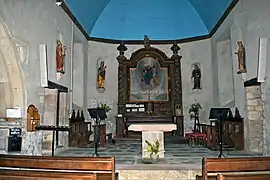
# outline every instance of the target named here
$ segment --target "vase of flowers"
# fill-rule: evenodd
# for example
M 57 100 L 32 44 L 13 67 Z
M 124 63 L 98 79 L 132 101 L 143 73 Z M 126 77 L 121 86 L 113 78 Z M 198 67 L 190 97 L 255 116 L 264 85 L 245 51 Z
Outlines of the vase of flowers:
M 96 107 L 99 108 L 104 109 L 106 113 L 110 111 L 111 109 L 112 108 L 105 103 L 101 103 Z
M 99 104 L 98 104 L 97 108 L 104 109 L 106 113 L 110 111 L 111 109 L 112 108 L 105 103 L 101 103 Z M 105 119 L 100 119 L 103 120 Z
M 199 124 L 199 115 L 200 111 L 202 108 L 202 107 L 199 103 L 195 103 L 191 105 L 189 109 L 189 114 L 191 119 L 194 119 L 194 130 L 196 130 L 196 122 L 197 120 Z
M 147 150 L 147 152 L 150 152 L 150 159 L 154 161 L 155 162 L 157 162 L 159 159 L 159 155 L 158 155 L 160 143 L 158 139 L 152 144 L 147 140 L 145 140 L 146 144 L 148 145 Z

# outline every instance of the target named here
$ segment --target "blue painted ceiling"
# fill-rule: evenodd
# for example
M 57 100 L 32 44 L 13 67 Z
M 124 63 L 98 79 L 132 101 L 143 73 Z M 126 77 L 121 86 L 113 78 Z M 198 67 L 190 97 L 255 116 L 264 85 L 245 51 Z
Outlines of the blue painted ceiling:
M 210 33 L 221 17 L 229 6 L 234 0 L 65 0 L 65 3 L 90 37 L 120 40 L 142 40 L 145 34 L 148 36 L 150 40 L 169 40 L 182 39 L 206 35 Z

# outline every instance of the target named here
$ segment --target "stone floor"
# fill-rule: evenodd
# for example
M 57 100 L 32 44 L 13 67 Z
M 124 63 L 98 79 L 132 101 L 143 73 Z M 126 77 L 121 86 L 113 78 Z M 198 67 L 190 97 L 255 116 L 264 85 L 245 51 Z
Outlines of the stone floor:
M 165 139 L 165 158 L 157 164 L 152 164 L 150 167 L 148 164 L 144 164 L 142 161 L 140 151 L 141 153 L 141 141 L 135 140 L 128 140 L 119 142 L 109 145 L 108 143 L 105 148 L 99 148 L 98 152 L 100 156 L 116 156 L 116 169 L 134 169 L 147 168 L 153 169 L 166 166 L 166 169 L 176 169 L 185 167 L 188 165 L 191 169 L 191 166 L 196 169 L 200 169 L 202 157 L 216 157 L 219 155 L 219 151 L 212 151 L 204 147 L 200 146 L 189 146 L 183 143 L 176 143 Z M 56 154 L 58 156 L 92 156 L 94 152 L 94 148 L 70 148 Z M 241 151 L 229 151 L 223 150 L 224 157 L 254 156 L 261 155 L 259 154 L 248 154 Z

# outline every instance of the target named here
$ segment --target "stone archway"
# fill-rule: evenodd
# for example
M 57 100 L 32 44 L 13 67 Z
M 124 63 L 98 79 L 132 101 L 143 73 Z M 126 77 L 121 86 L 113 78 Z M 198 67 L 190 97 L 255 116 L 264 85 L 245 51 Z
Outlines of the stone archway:
M 16 53 L 16 47 L 11 36 L 10 35 L 8 30 L 0 17 L 0 93 L 0 101 L 4 102 L 6 102 L 1 105 L 0 106 L 0 116 L 5 115 L 5 108 L 9 107 L 10 108 L 14 107 L 18 107 L 22 108 L 23 113 L 26 106 L 25 103 L 26 94 L 23 75 L 21 71 L 21 69 Z

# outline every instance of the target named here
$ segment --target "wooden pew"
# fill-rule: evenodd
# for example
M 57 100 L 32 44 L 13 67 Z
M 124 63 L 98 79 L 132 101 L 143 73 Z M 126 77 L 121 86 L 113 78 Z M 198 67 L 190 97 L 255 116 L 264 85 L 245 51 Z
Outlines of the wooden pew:
M 43 180 L 55 179 L 56 180 L 93 180 L 115 180 L 115 157 L 63 157 L 41 156 L 24 156 L 0 155 L 0 180 L 24 180 L 28 179 Z
M 201 180 L 209 180 L 216 179 L 217 177 L 216 175 L 208 175 L 211 173 L 218 174 L 218 177 L 218 178 L 222 178 L 219 180 L 237 180 L 243 178 L 241 179 L 250 180 L 265 180 L 269 180 L 270 178 L 270 172 L 266 172 L 270 170 L 270 157 L 252 157 L 230 158 L 208 158 L 204 157 L 202 161 L 202 176 L 196 176 L 197 180 L 203 179 Z
M 226 174 L 227 175 L 223 174 L 218 174 L 218 178 L 216 179 L 221 180 L 270 180 L 270 174 L 232 174 L 234 175 Z

